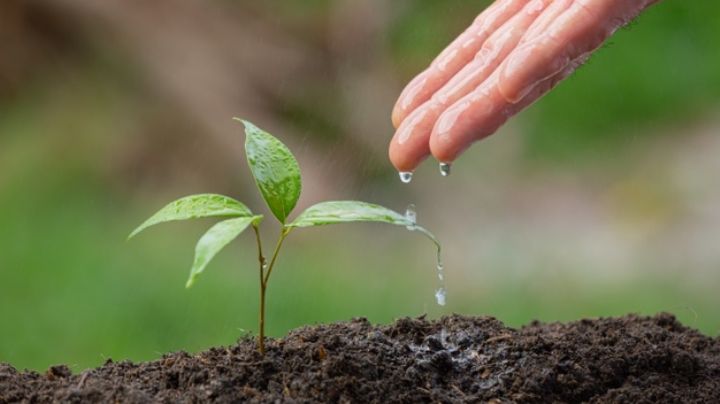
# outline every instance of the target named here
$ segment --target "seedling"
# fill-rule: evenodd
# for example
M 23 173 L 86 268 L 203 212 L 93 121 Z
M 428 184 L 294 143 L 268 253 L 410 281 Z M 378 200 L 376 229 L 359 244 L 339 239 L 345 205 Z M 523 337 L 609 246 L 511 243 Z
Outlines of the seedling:
M 209 229 L 199 240 L 196 246 L 194 260 L 186 287 L 191 287 L 217 253 L 250 226 L 254 230 L 258 253 L 260 294 L 258 347 L 261 354 L 265 352 L 265 318 L 266 294 L 269 280 L 284 241 L 294 229 L 299 228 L 350 222 L 380 222 L 403 226 L 423 233 L 434 242 L 439 252 L 440 246 L 436 239 L 430 232 L 416 224 L 413 215 L 404 215 L 378 205 L 355 201 L 332 201 L 319 203 L 310 207 L 289 223 L 288 218 L 296 204 L 301 192 L 301 177 L 298 163 L 288 148 L 276 138 L 247 121 L 234 118 L 244 123 L 246 136 L 245 149 L 249 166 L 261 195 L 280 225 L 279 237 L 269 261 L 264 256 L 259 226 L 264 215 L 255 214 L 244 204 L 232 198 L 216 194 L 201 194 L 184 197 L 168 204 L 133 231 L 128 238 L 133 237 L 150 226 L 165 222 L 208 217 L 221 217 L 226 218 Z

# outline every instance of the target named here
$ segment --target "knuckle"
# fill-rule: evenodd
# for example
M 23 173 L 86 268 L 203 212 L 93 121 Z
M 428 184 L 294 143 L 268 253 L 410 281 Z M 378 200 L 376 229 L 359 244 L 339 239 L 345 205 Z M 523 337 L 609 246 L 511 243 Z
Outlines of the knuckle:
M 495 41 L 492 39 L 490 39 L 484 43 L 476 54 L 473 60 L 486 60 L 490 58 L 495 48 Z

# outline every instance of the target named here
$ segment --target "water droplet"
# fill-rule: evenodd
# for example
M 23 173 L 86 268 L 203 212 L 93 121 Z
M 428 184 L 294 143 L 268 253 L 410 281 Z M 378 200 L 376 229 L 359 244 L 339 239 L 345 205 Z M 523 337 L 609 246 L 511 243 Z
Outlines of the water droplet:
M 449 163 L 442 162 L 440 163 L 439 164 L 439 170 L 442 176 L 445 177 L 449 176 L 451 172 L 451 164 Z
M 440 288 L 436 291 L 435 295 L 438 305 L 445 306 L 446 302 L 446 291 L 444 288 Z
M 405 217 L 408 221 L 412 223 L 412 225 L 410 225 L 406 226 L 407 229 L 414 232 L 417 221 L 417 216 L 416 209 L 414 204 L 411 204 L 406 208 Z
M 401 181 L 406 184 L 411 182 L 413 176 L 413 172 L 399 172 L 399 176 Z
M 437 254 L 437 263 L 436 265 L 438 273 L 442 273 L 444 270 L 444 264 L 442 260 L 441 251 L 438 251 Z
M 437 303 L 441 306 L 445 306 L 446 302 L 446 292 L 445 285 L 444 268 L 444 264 L 442 260 L 441 250 L 438 247 L 437 254 L 437 264 L 436 266 L 439 283 L 439 287 L 437 290 L 435 295 Z

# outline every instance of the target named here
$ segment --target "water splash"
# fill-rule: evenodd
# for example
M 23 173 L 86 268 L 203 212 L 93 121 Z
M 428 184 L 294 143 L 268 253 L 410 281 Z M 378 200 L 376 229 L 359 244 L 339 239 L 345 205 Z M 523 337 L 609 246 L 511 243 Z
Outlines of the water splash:
M 401 181 L 406 184 L 412 182 L 413 172 L 399 172 L 399 176 Z
M 442 176 L 445 177 L 449 176 L 451 172 L 451 164 L 449 163 L 442 162 L 440 163 L 439 164 L 439 170 Z

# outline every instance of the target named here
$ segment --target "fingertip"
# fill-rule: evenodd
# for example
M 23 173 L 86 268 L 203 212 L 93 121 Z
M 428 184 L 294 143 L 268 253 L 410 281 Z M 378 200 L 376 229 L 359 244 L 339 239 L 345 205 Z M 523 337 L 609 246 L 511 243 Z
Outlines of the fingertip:
M 456 103 L 444 111 L 437 120 L 433 128 L 429 141 L 429 145 L 430 151 L 434 158 L 440 162 L 449 163 L 455 160 L 460 153 L 464 148 L 464 135 L 461 122 L 467 118 L 463 117 L 472 104 L 466 100 Z
M 429 150 L 426 152 L 421 151 L 420 153 L 414 152 L 394 141 L 390 145 L 388 155 L 391 163 L 398 172 L 413 172 L 419 165 L 429 154 Z
M 429 144 L 431 156 L 441 163 L 451 163 L 455 161 L 464 148 L 459 148 L 456 142 L 449 141 L 449 137 L 436 136 L 432 135 Z
M 426 103 L 415 110 L 406 117 L 396 131 L 390 145 L 390 156 L 393 163 L 400 171 L 410 171 L 419 165 L 424 159 L 430 155 L 429 142 L 433 127 L 439 115 L 438 105 L 431 103 Z

